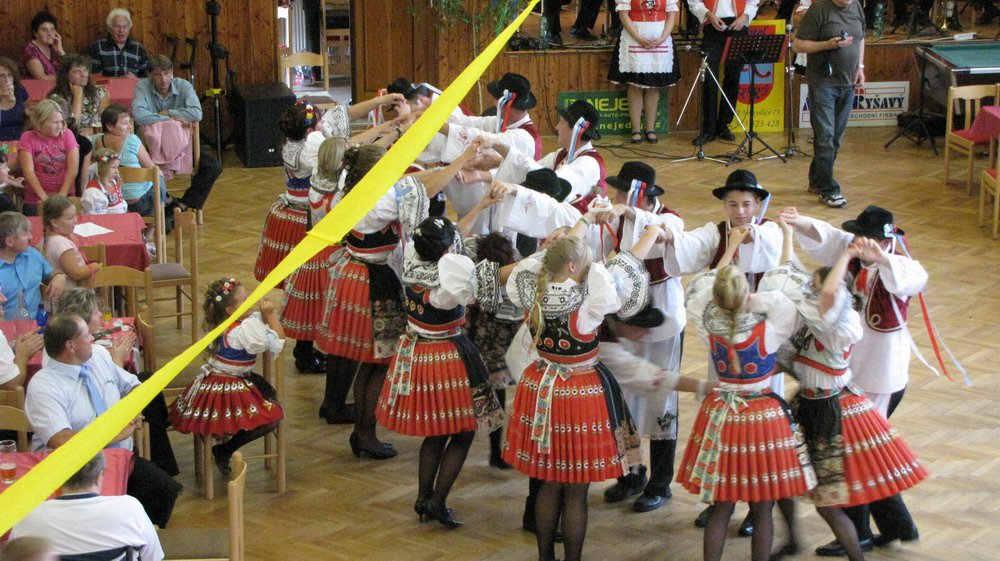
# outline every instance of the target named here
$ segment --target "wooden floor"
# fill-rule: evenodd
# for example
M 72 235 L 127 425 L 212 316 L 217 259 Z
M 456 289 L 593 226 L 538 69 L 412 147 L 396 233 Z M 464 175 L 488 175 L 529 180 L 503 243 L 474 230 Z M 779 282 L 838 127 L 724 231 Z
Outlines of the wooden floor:
M 976 384 L 972 388 L 934 376 L 914 359 L 907 395 L 893 419 L 931 471 L 932 477 L 904 495 L 920 528 L 921 542 L 869 554 L 869 559 L 965 561 L 995 559 L 1000 548 L 1000 489 L 996 475 L 1000 465 L 1000 422 L 997 415 L 1000 305 L 1000 244 L 977 225 L 977 199 L 966 196 L 964 186 L 943 184 L 943 158 L 903 140 L 884 151 L 882 145 L 894 129 L 849 129 L 836 171 L 850 205 L 844 210 L 827 209 L 805 190 L 809 160 L 798 156 L 785 165 L 775 160 L 746 164 L 774 195 L 771 212 L 786 206 L 838 223 L 854 216 L 870 203 L 892 208 L 916 258 L 930 271 L 927 302 L 941 332 Z M 316 417 L 325 382 L 322 376 L 301 376 L 289 363 L 285 401 L 290 440 L 288 492 L 276 495 L 272 478 L 258 462 L 250 466 L 247 488 L 247 553 L 250 560 L 382 559 L 395 560 L 531 560 L 535 554 L 535 538 L 519 528 L 527 480 L 517 473 L 494 470 L 487 465 L 487 438 L 480 434 L 448 503 L 465 526 L 450 533 L 435 523 L 418 524 L 412 508 L 416 492 L 416 457 L 420 439 L 383 434 L 402 453 L 390 461 L 355 460 L 347 445 L 350 426 L 328 426 Z M 227 274 L 250 282 L 261 227 L 267 210 L 284 187 L 280 168 L 245 170 L 231 152 L 226 154 L 226 167 L 205 210 L 206 223 L 200 233 L 203 283 Z M 601 494 L 607 483 L 591 486 L 590 521 L 585 553 L 587 559 L 701 559 L 701 532 L 691 524 L 702 505 L 675 484 L 673 502 L 654 513 L 632 514 L 629 503 L 605 505 Z M 709 194 L 732 170 L 711 162 L 671 163 L 662 154 L 689 155 L 690 137 L 670 136 L 654 147 L 643 144 L 641 156 L 614 136 L 602 142 L 609 173 L 615 173 L 624 159 L 644 158 L 657 168 L 667 204 L 680 212 L 689 228 L 719 219 L 722 205 Z M 184 487 L 171 526 L 210 526 L 225 523 L 225 499 L 206 501 L 195 491 L 191 440 L 174 434 L 174 448 L 180 462 Z M 807 552 L 826 542 L 830 533 L 808 505 L 800 509 Z M 182 348 L 187 334 L 163 320 L 159 325 L 162 358 Z M 703 376 L 705 350 L 690 336 L 682 370 L 688 375 Z M 931 357 L 918 306 L 911 306 L 910 328 L 922 352 Z M 724 559 L 748 559 L 750 541 L 735 537 L 735 520 Z M 681 440 L 685 442 L 697 407 L 692 396 L 681 399 Z M 781 135 L 764 136 L 776 147 L 785 145 Z M 728 145 L 710 144 L 708 153 L 722 152 Z

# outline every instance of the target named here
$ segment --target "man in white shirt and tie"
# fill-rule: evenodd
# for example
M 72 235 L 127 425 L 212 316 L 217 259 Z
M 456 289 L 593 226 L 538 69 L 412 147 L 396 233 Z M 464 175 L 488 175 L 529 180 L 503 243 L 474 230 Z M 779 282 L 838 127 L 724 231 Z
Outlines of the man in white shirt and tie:
M 735 135 L 728 129 L 734 115 L 730 105 L 735 106 L 742 64 L 738 62 L 727 62 L 723 76 L 719 74 L 722 57 L 727 38 L 747 34 L 750 23 L 757 13 L 759 0 L 688 0 L 690 12 L 701 24 L 703 32 L 702 49 L 707 55 L 708 67 L 720 82 L 725 99 L 720 100 L 718 94 L 719 89 L 712 77 L 707 77 L 703 84 L 702 124 L 700 134 L 692 144 L 699 145 L 719 139 L 727 141 L 735 141 Z
M 31 445 L 33 450 L 55 449 L 64 444 L 77 433 L 118 402 L 140 383 L 136 376 L 115 365 L 106 349 L 93 343 L 94 339 L 83 319 L 73 314 L 61 314 L 50 318 L 44 336 L 45 350 L 50 358 L 33 378 L 27 388 L 25 410 L 34 431 Z M 153 463 L 136 455 L 128 483 L 127 493 L 140 501 L 152 522 L 165 528 L 181 487 L 165 472 Z M 105 446 L 132 450 L 133 446 L 132 433 L 141 425 L 142 417 L 137 417 Z

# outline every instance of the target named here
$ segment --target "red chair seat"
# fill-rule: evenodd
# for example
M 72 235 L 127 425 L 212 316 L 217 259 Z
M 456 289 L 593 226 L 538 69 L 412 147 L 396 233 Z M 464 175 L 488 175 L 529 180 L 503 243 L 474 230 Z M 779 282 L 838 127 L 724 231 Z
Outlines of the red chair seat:
M 985 145 L 990 143 L 990 136 L 981 136 L 974 134 L 972 129 L 962 129 L 958 130 L 952 131 L 953 134 L 977 145 Z

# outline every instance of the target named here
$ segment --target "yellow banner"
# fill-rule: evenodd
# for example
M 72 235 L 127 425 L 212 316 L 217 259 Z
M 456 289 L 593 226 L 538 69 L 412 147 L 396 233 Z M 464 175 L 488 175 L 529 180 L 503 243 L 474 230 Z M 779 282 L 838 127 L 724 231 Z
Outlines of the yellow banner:
M 156 372 L 152 377 L 60 447 L 0 495 L 0 534 L 4 533 L 56 490 L 119 433 L 170 382 L 234 321 L 250 309 L 282 280 L 329 244 L 337 242 L 374 207 L 376 203 L 403 174 L 433 137 L 522 23 L 538 0 L 531 0 L 528 6 L 456 79 L 359 183 L 261 283 L 229 318 Z
M 757 92 L 755 107 L 754 130 L 758 132 L 780 132 L 784 130 L 785 65 L 781 63 L 756 65 L 755 88 Z M 748 128 L 749 126 L 750 79 L 750 65 L 744 65 L 741 72 L 739 91 L 735 105 L 736 113 Z M 755 35 L 785 35 L 785 20 L 754 20 L 750 26 L 749 33 Z

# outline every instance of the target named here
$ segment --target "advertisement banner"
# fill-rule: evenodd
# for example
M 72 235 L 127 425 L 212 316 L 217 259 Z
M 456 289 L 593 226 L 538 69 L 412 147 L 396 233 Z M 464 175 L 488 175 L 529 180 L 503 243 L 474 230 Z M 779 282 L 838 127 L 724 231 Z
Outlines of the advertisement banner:
M 755 108 L 755 119 L 754 128 L 756 132 L 780 132 L 784 130 L 784 98 L 785 92 L 784 63 L 755 65 L 755 88 L 757 92 Z M 736 114 L 749 128 L 750 81 L 750 65 L 744 65 L 741 73 L 738 99 L 735 104 Z M 785 20 L 756 20 L 751 22 L 749 33 L 753 35 L 785 35 Z M 732 128 L 738 126 L 734 123 Z
M 891 82 L 870 82 L 859 88 L 855 89 L 854 103 L 848 123 L 848 127 L 877 126 L 896 126 L 898 114 L 908 111 L 909 89 L 910 83 L 906 81 L 895 81 Z M 810 112 L 808 96 L 808 85 L 803 83 L 800 88 L 799 113 L 799 128 L 810 128 Z
M 629 106 L 626 91 L 611 90 L 605 91 L 560 92 L 557 101 L 559 107 L 565 107 L 574 101 L 582 99 L 594 106 L 600 114 L 598 130 L 602 135 L 622 135 L 631 134 L 631 124 L 629 114 Z M 655 132 L 664 134 L 668 132 L 668 114 L 666 104 L 667 96 L 664 92 L 660 99 L 660 107 L 657 113 Z

